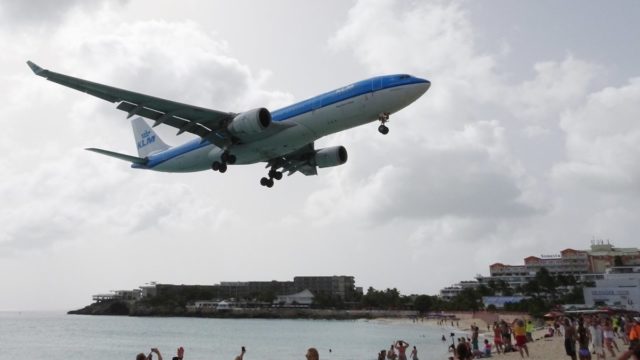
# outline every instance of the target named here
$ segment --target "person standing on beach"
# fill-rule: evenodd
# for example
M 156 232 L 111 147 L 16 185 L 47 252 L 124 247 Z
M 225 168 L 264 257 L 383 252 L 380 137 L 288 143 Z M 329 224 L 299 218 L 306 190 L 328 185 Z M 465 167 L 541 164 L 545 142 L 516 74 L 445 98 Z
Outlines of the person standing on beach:
M 592 337 L 593 351 L 596 355 L 597 360 L 606 358 L 604 348 L 604 330 L 602 326 L 602 320 L 596 318 L 593 323 L 594 328 L 591 333 Z
M 580 360 L 591 360 L 591 354 L 589 348 L 589 344 L 590 338 L 588 329 L 584 325 L 583 319 L 578 319 L 578 325 L 577 334 L 579 347 L 578 354 Z
M 472 341 L 472 349 L 474 353 L 479 350 L 478 341 L 479 331 L 479 327 L 474 324 L 474 325 L 471 326 L 472 332 L 471 343 Z
M 534 330 L 534 326 L 531 320 L 528 320 L 526 324 L 526 334 L 527 342 L 533 342 L 533 339 L 532 334 Z
M 410 358 L 412 360 L 419 360 L 418 357 L 417 353 L 417 349 L 416 346 L 413 346 L 412 353 L 411 351 Z
M 517 319 L 514 325 L 513 332 L 515 336 L 516 344 L 520 353 L 521 357 L 524 358 L 523 349 L 525 350 L 527 357 L 529 357 L 529 353 L 527 345 L 526 330 L 524 321 L 520 319 Z
M 603 329 L 604 340 L 604 344 L 606 348 L 609 352 L 611 356 L 615 358 L 616 354 L 613 349 L 615 345 L 616 351 L 620 351 L 615 340 L 615 336 L 612 325 L 610 319 L 606 319 Z
M 512 351 L 511 334 L 511 329 L 504 319 L 502 320 L 500 324 L 500 328 L 503 342 L 504 350 L 503 352 L 507 352 Z
M 406 350 L 409 346 L 410 345 L 406 342 L 402 340 L 398 340 L 395 344 L 395 348 L 398 352 L 398 360 L 407 360 L 406 354 Z
M 576 339 L 575 329 L 568 318 L 564 318 L 564 343 L 566 354 L 571 357 L 572 360 L 577 360 L 576 349 L 575 343 Z
M 397 358 L 397 356 L 394 349 L 394 345 L 392 344 L 387 352 L 387 359 L 390 360 L 396 360 Z
M 502 336 L 498 322 L 494 322 L 493 326 L 494 340 L 494 344 L 496 351 L 498 354 L 504 351 L 503 348 L 503 343 Z

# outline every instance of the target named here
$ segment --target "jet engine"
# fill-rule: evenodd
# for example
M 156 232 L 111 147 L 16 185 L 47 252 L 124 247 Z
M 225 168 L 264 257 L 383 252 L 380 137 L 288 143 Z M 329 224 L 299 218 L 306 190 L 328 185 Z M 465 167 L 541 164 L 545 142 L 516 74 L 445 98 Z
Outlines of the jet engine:
M 314 159 L 317 167 L 322 168 L 337 166 L 346 163 L 348 156 L 346 148 L 342 146 L 336 146 L 334 147 L 324 148 L 316 151 Z
M 265 108 L 257 108 L 238 114 L 231 122 L 226 129 L 233 135 L 240 138 L 244 136 L 257 134 L 266 129 L 271 123 L 271 113 Z

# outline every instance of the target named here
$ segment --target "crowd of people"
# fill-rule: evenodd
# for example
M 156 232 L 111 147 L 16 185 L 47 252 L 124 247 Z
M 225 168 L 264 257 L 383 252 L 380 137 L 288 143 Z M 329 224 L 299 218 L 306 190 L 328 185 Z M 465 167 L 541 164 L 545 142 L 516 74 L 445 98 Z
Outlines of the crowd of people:
M 567 317 L 562 319 L 558 319 L 554 324 L 554 332 L 559 336 L 564 336 L 564 345 L 566 354 L 573 360 L 591 360 L 593 354 L 596 359 L 606 359 L 608 353 L 612 358 L 621 360 L 634 359 L 640 360 L 640 318 L 635 318 L 620 316 L 605 317 L 597 315 L 591 316 L 581 316 L 575 319 Z M 622 346 L 618 346 L 617 339 L 622 341 Z
M 568 317 L 558 318 L 548 328 L 544 338 L 563 337 L 566 355 L 573 360 L 600 360 L 613 359 L 624 360 L 633 359 L 640 360 L 640 318 L 635 318 L 618 315 L 614 316 L 593 315 L 587 316 L 583 315 L 575 318 Z M 495 323 L 491 327 L 493 338 L 493 345 L 488 339 L 484 339 L 484 346 L 480 349 L 478 341 L 478 327 L 472 324 L 470 337 L 461 337 L 457 339 L 457 344 L 450 344 L 449 351 L 454 355 L 449 359 L 465 360 L 491 357 L 493 353 L 519 352 L 521 357 L 529 357 L 529 350 L 527 343 L 533 341 L 533 332 L 535 328 L 532 322 L 516 319 L 510 324 L 503 320 Z M 619 346 L 618 341 L 623 342 Z
M 410 345 L 410 344 L 403 340 L 398 340 L 392 344 L 388 350 L 382 349 L 378 354 L 378 360 L 408 360 L 406 352 Z M 418 360 L 418 355 L 416 346 L 413 347 L 409 355 L 409 360 Z
M 484 340 L 481 349 L 479 341 L 479 327 L 475 324 L 471 326 L 471 333 L 469 338 L 461 337 L 457 339 L 457 344 L 450 344 L 449 351 L 454 355 L 449 359 L 456 359 L 463 360 L 484 358 L 491 357 L 494 351 L 497 353 L 504 353 L 514 351 L 519 351 L 523 359 L 525 354 L 529 358 L 529 350 L 527 346 L 527 342 L 533 341 L 532 334 L 534 327 L 530 320 L 526 322 L 521 319 L 516 319 L 510 324 L 503 320 L 499 322 L 494 322 L 493 326 L 488 325 L 488 331 L 493 330 L 493 344 L 487 339 Z M 512 341 L 515 340 L 515 345 Z

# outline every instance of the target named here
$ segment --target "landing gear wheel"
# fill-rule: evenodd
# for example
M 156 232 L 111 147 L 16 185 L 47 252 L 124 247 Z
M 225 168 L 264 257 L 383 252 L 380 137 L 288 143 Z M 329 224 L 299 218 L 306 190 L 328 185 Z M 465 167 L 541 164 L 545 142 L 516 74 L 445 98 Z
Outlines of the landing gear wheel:
M 378 129 L 379 132 L 384 135 L 388 134 L 389 130 L 389 128 L 388 127 L 384 125 L 380 125 Z
M 276 171 L 273 177 L 274 178 L 277 180 L 281 180 L 283 176 L 283 173 L 279 171 Z
M 225 163 L 221 163 L 223 164 L 220 164 L 218 171 L 221 173 L 225 173 L 227 169 L 227 164 Z
M 268 179 L 267 183 L 266 184 L 267 187 L 269 188 L 273 187 L 274 183 L 273 179 Z
M 221 163 L 217 161 L 214 161 L 211 166 L 212 170 L 214 171 L 218 171 L 220 168 Z
M 263 186 L 267 186 L 267 185 L 269 181 L 269 179 L 265 177 L 264 177 L 260 179 L 260 184 Z
M 228 164 L 233 164 L 235 163 L 237 159 L 235 155 L 231 154 L 227 151 L 224 151 L 221 155 L 221 161 Z

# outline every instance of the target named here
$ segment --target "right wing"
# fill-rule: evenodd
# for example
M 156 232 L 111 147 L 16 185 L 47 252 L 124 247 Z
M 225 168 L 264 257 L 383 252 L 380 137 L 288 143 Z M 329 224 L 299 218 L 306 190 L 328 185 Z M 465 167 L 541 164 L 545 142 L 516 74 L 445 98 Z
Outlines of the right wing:
M 113 103 L 118 102 L 118 109 L 128 112 L 128 117 L 137 115 L 151 119 L 155 121 L 154 126 L 164 123 L 179 129 L 178 134 L 185 132 L 192 133 L 210 141 L 221 148 L 230 144 L 232 140 L 229 134 L 225 130 L 226 126 L 238 114 L 229 112 L 224 112 L 176 102 L 109 86 L 69 76 L 44 69 L 30 61 L 26 62 L 35 74 L 53 82 L 81 91 Z

